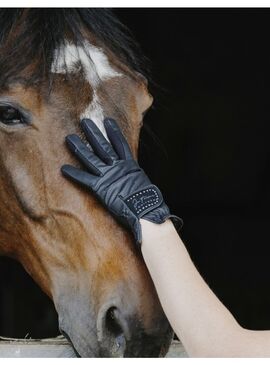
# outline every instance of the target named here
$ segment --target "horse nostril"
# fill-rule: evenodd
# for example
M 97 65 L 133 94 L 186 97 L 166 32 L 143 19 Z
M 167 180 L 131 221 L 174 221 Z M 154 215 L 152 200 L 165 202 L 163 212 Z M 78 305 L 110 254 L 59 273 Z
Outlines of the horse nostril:
M 111 307 L 106 311 L 102 311 L 100 314 L 101 317 L 98 321 L 98 326 L 99 340 L 101 351 L 101 356 L 119 357 L 124 356 L 125 351 L 126 347 L 126 342 L 129 337 L 129 335 L 126 321 L 124 319 L 121 315 L 120 311 L 115 307 Z
M 105 323 L 106 326 L 108 331 L 113 334 L 115 335 L 115 338 L 123 333 L 122 327 L 121 329 L 120 323 L 117 320 L 115 315 L 116 309 L 117 311 L 116 307 L 110 307 L 106 314 Z

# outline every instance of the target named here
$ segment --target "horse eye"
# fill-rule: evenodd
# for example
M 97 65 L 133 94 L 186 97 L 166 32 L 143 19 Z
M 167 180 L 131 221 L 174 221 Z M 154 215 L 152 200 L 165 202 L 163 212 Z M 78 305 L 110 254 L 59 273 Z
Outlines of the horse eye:
M 6 106 L 0 106 L 0 122 L 6 125 L 10 125 L 8 126 L 20 124 L 25 124 L 25 120 L 22 114 L 16 109 L 10 106 Z

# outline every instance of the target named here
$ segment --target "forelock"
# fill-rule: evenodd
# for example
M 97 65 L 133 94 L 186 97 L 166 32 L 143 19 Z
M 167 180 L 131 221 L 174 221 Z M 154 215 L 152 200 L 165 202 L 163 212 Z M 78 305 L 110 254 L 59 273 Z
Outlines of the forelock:
M 63 50 L 69 47 L 72 55 L 82 61 L 81 64 L 86 64 L 86 57 L 93 67 L 89 67 L 89 72 L 104 73 L 102 69 L 94 70 L 95 58 L 102 59 L 102 51 L 86 42 L 84 34 L 88 32 L 95 36 L 100 43 L 105 45 L 119 60 L 135 71 L 143 73 L 142 67 L 144 59 L 138 46 L 131 37 L 126 27 L 122 25 L 109 9 L 61 9 L 0 9 L 0 83 L 2 87 L 8 83 L 17 81 L 29 84 L 35 84 L 50 78 L 51 70 L 61 65 L 56 63 L 63 58 Z M 78 63 L 62 62 L 61 67 L 68 74 L 74 66 L 78 67 Z M 107 61 L 103 60 L 100 64 L 104 65 Z

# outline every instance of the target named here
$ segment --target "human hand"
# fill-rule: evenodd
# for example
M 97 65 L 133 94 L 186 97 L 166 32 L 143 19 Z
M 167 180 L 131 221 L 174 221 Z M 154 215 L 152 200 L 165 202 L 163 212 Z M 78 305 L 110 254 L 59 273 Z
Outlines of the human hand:
M 107 118 L 104 122 L 104 126 L 111 144 L 106 139 L 93 121 L 87 119 L 81 120 L 81 126 L 91 147 L 87 146 L 77 135 L 70 135 L 66 137 L 67 144 L 72 153 L 83 163 L 87 170 L 85 171 L 70 165 L 64 165 L 61 169 L 63 175 L 91 190 L 94 194 L 102 203 L 115 217 L 119 221 L 126 226 L 130 227 L 134 235 L 137 244 L 140 246 L 142 239 L 140 218 L 159 224 L 170 218 L 178 227 L 182 226 L 182 219 L 170 214 L 168 206 L 164 203 L 162 195 L 159 189 L 153 185 L 145 173 L 134 159 L 128 144 L 116 122 L 112 119 Z

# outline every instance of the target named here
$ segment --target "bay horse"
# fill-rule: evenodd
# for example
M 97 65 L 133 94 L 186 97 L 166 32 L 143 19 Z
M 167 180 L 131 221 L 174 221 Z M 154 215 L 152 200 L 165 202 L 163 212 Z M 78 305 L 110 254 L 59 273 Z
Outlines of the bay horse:
M 92 119 L 105 134 L 103 123 L 104 117 L 112 117 L 118 121 L 135 157 L 137 156 L 139 135 L 144 113 L 152 104 L 152 97 L 149 93 L 146 79 L 140 71 L 140 58 L 137 53 L 135 44 L 124 27 L 109 10 L 103 9 L 4 9 L 0 10 L 0 201 L 0 253 L 18 260 L 46 294 L 52 299 L 58 314 L 60 331 L 69 339 L 79 357 L 158 357 L 166 354 L 173 335 L 172 330 L 163 312 L 154 287 L 140 253 L 136 249 L 129 232 L 117 223 L 113 218 L 90 193 L 66 180 L 61 175 L 60 168 L 64 163 L 78 164 L 65 146 L 65 136 L 73 133 L 80 134 L 79 120 L 85 117 Z

